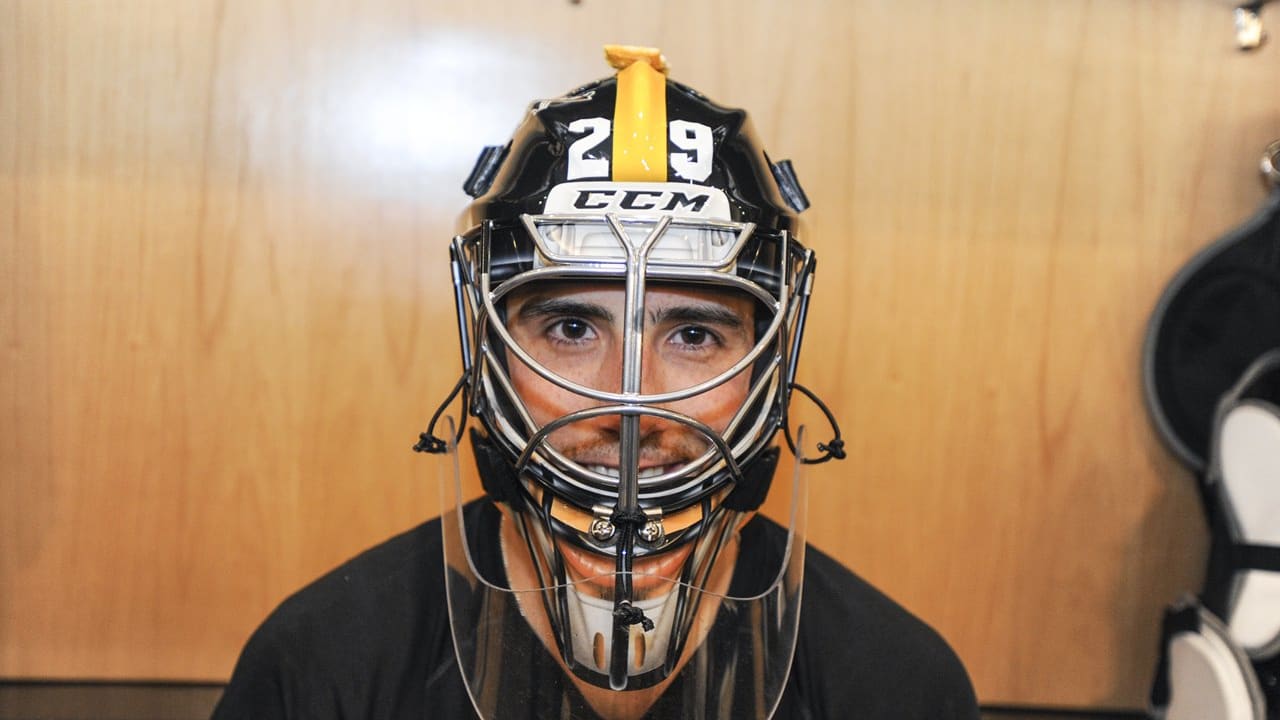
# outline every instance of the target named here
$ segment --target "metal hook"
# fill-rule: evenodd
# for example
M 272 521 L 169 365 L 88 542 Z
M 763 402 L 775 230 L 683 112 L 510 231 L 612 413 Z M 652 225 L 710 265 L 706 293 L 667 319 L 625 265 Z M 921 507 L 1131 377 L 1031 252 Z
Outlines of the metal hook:
M 1260 170 L 1265 181 L 1273 188 L 1280 187 L 1280 152 L 1280 140 L 1276 140 L 1269 144 L 1264 152 L 1260 162 Z
M 1256 50 L 1269 38 L 1262 25 L 1260 14 L 1262 7 L 1269 0 L 1255 0 L 1235 8 L 1234 13 L 1237 46 L 1240 50 L 1247 51 Z

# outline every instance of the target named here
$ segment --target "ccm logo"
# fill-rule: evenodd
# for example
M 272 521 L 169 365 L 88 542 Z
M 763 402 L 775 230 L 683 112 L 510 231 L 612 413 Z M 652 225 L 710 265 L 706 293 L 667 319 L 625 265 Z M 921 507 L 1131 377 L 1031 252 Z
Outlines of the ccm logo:
M 578 190 L 572 206 L 581 210 L 605 210 L 612 209 L 635 210 L 655 210 L 667 212 L 681 210 L 697 213 L 701 211 L 710 199 L 710 195 L 702 193 L 687 194 L 679 191 L 630 189 L 626 190 L 602 189 Z

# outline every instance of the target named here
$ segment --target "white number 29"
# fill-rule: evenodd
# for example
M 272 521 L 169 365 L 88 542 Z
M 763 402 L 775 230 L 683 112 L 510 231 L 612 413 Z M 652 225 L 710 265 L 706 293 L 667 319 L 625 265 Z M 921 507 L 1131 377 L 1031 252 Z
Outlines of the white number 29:
M 682 120 L 674 120 L 669 123 L 669 141 L 683 152 L 672 152 L 669 157 L 669 165 L 676 175 L 685 180 L 700 182 L 706 180 L 712 171 L 713 137 L 711 129 L 704 124 Z M 568 154 L 567 180 L 586 178 L 608 178 L 610 173 L 610 160 L 605 157 L 587 157 L 590 153 L 604 143 L 611 133 L 611 122 L 606 117 L 580 118 L 567 125 L 569 131 L 582 136 L 569 145 Z

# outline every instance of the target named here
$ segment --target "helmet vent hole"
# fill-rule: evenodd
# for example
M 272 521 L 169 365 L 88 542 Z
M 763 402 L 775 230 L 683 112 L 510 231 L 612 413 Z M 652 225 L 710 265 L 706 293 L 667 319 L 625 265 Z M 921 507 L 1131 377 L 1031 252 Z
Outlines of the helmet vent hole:
M 637 628 L 633 633 L 633 656 L 636 669 L 639 670 L 643 668 L 647 649 L 647 640 L 645 634 Z
M 602 633 L 597 632 L 594 637 L 593 644 L 593 658 L 599 670 L 605 670 L 605 641 Z

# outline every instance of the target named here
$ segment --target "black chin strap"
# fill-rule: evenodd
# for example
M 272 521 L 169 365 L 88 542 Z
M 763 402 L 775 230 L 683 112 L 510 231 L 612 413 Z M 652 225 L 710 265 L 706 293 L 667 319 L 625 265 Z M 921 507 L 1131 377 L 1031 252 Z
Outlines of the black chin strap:
M 1280 572 L 1280 546 L 1261 545 L 1242 543 L 1232 543 L 1229 547 L 1228 553 L 1234 568 L 1243 570 L 1252 569 L 1276 572 Z

